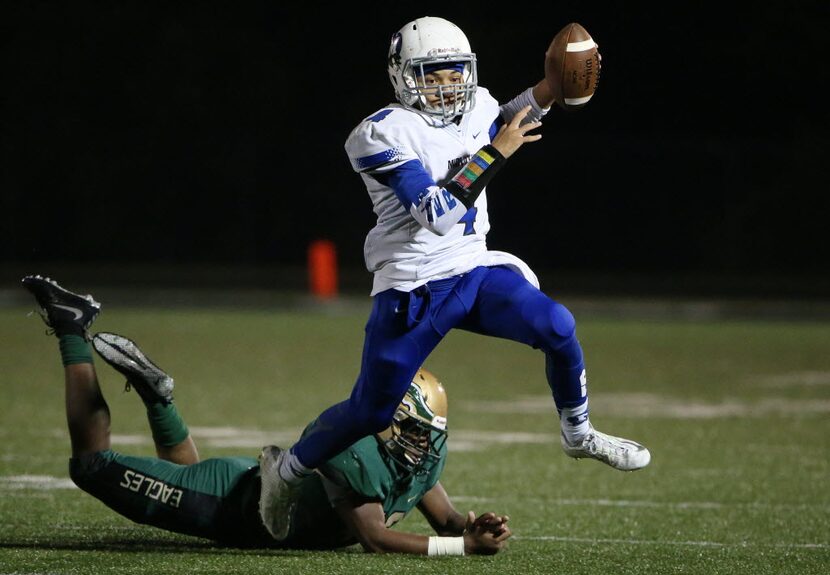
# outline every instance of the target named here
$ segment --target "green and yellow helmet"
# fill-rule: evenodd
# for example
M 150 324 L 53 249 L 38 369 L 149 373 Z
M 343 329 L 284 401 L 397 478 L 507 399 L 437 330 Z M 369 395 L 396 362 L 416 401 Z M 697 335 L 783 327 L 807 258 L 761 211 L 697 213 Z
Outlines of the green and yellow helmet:
M 408 471 L 416 475 L 427 473 L 440 461 L 441 453 L 447 437 L 447 399 L 444 387 L 432 373 L 422 368 L 417 372 L 396 411 L 391 426 L 377 435 L 381 443 L 391 458 Z

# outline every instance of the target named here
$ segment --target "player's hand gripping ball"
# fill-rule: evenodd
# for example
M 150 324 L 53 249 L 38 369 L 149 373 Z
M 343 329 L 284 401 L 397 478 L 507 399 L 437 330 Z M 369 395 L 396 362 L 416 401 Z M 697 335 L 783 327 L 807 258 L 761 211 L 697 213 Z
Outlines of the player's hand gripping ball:
M 585 29 L 579 23 L 570 23 L 560 30 L 555 36 L 546 53 L 545 66 L 545 76 L 553 92 L 556 102 L 564 109 L 570 111 L 580 109 L 591 99 L 598 85 L 601 59 L 597 45 Z

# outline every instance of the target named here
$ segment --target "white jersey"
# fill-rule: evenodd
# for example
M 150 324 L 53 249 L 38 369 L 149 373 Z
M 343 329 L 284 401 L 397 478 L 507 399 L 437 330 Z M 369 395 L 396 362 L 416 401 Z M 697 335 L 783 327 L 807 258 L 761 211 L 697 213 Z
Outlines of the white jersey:
M 530 88 L 502 108 L 485 88 L 477 87 L 475 108 L 456 123 L 447 123 L 396 104 L 390 104 L 364 120 L 350 133 L 345 148 L 354 169 L 361 175 L 372 201 L 377 223 L 367 236 L 364 247 L 364 256 L 367 268 L 374 276 L 372 295 L 391 288 L 408 291 L 433 280 L 461 274 L 479 265 L 509 264 L 536 283 L 535 277 L 523 262 L 508 254 L 487 251 L 486 238 L 489 227 L 486 192 L 482 192 L 469 210 L 443 188 L 480 148 L 490 143 L 503 119 L 508 120 L 526 104 L 534 106 L 526 121 L 540 119 L 547 111 L 540 108 L 533 99 Z

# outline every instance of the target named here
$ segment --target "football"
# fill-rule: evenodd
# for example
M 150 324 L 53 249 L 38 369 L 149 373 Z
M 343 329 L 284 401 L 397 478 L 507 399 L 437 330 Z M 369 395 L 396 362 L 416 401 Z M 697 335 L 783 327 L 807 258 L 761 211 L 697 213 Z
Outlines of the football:
M 556 102 L 564 109 L 570 111 L 582 108 L 592 97 L 598 85 L 600 69 L 600 57 L 597 45 L 584 27 L 577 23 L 570 23 L 560 30 L 555 36 L 546 53 L 545 64 L 545 76 L 554 94 Z

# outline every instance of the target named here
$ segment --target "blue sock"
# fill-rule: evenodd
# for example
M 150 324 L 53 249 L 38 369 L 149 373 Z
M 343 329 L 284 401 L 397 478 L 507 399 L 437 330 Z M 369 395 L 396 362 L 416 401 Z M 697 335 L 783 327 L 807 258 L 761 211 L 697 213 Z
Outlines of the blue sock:
M 569 443 L 575 443 L 583 438 L 588 432 L 590 428 L 587 391 L 587 383 L 586 374 L 581 347 L 574 335 L 566 343 L 556 350 L 556 358 L 551 354 L 546 354 L 546 373 L 560 417 L 560 423 L 563 434 Z

